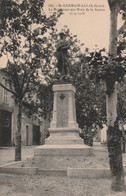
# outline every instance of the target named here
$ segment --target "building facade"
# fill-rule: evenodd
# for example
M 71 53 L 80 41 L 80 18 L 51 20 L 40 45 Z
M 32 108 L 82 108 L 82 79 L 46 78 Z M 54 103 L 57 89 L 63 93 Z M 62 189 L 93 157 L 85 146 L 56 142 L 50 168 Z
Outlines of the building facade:
M 17 117 L 18 109 L 16 105 L 12 96 L 12 93 L 8 91 L 4 88 L 1 85 L 0 87 L 0 146 L 11 146 L 15 145 L 15 138 L 17 127 Z M 43 121 L 42 119 L 37 120 L 39 119 L 34 114 L 30 117 L 28 117 L 24 112 L 22 115 L 22 129 L 21 133 L 22 139 L 22 145 L 39 145 L 41 142 L 41 135 L 43 135 L 44 128 Z M 4 71 L 0 70 L 0 83 L 9 88 L 9 86 L 6 79 L 6 74 Z

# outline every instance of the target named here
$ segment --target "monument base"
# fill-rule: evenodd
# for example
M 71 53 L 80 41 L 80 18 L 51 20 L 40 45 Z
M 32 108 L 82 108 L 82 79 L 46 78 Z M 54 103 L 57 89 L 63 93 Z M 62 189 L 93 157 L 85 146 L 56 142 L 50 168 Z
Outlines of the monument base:
M 67 170 L 67 167 L 76 168 L 82 168 L 84 167 L 85 157 L 92 155 L 92 148 L 84 144 L 84 143 L 83 139 L 79 137 L 78 129 L 66 128 L 58 128 L 56 129 L 50 128 L 50 137 L 47 138 L 45 142 L 45 145 L 41 146 L 35 148 L 34 157 L 35 162 L 35 166 L 39 168 L 44 170 L 45 169 L 53 170 L 54 169 L 63 170 Z
M 50 125 L 49 131 L 50 133 L 50 137 L 46 139 L 45 144 L 45 145 L 36 148 L 34 153 L 35 165 L 39 168 L 44 170 L 45 169 L 54 170 L 52 169 L 66 170 L 68 166 L 69 167 L 73 168 L 79 168 L 77 167 L 83 168 L 84 160 L 85 162 L 85 157 L 91 155 L 92 153 L 92 148 L 88 146 L 84 145 L 84 143 L 83 139 L 79 137 L 79 132 L 78 125 L 76 121 L 76 117 L 75 110 L 76 112 L 75 103 L 75 88 L 70 84 L 57 84 L 53 86 L 54 95 L 53 116 L 52 121 Z
M 65 170 L 69 167 L 74 168 L 82 168 L 84 167 L 85 157 L 91 155 L 92 153 L 92 148 L 87 146 L 83 144 L 84 145 L 45 145 L 38 147 L 36 147 L 34 154 L 35 164 L 38 168 L 43 169 L 48 169 L 52 170 L 54 169 Z

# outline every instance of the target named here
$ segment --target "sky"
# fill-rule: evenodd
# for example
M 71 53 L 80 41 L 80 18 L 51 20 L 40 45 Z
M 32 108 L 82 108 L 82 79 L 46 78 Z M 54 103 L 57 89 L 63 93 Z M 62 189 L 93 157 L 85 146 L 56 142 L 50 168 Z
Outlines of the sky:
M 62 8 L 64 10 L 64 14 L 60 17 L 59 21 L 56 26 L 60 33 L 60 31 L 64 25 L 68 26 L 72 34 L 78 35 L 77 36 L 80 41 L 80 42 L 85 44 L 85 47 L 89 48 L 91 51 L 97 44 L 98 48 L 104 48 L 108 49 L 109 45 L 109 38 L 110 18 L 110 13 L 107 0 L 45 0 L 45 4 L 44 9 L 47 15 L 50 15 L 51 13 L 52 12 Z M 2 57 L 0 61 L 0 67 L 4 67 L 6 64 L 6 57 Z M 119 28 L 122 22 L 120 16 L 118 22 L 118 26 Z
M 108 5 L 107 0 L 58 0 L 47 0 L 45 5 L 46 7 L 46 12 L 50 12 L 49 11 L 50 4 L 53 4 L 56 8 L 60 1 L 63 9 L 69 8 L 69 10 L 73 7 L 66 7 L 70 4 L 77 6 L 73 8 L 85 9 L 84 10 L 86 11 L 74 11 L 71 14 L 72 11 L 64 11 L 64 15 L 62 16 L 61 17 L 56 27 L 60 30 L 63 26 L 63 25 L 67 25 L 72 33 L 77 35 L 81 42 L 85 43 L 85 45 L 89 48 L 93 48 L 96 44 L 101 48 L 106 47 L 104 48 L 108 48 L 109 32 L 109 28 L 110 24 L 109 19 L 109 9 Z M 102 11 L 98 11 L 98 9 L 100 10 Z M 78 6 L 81 5 L 81 7 Z M 97 7 L 100 6 L 99 8 Z

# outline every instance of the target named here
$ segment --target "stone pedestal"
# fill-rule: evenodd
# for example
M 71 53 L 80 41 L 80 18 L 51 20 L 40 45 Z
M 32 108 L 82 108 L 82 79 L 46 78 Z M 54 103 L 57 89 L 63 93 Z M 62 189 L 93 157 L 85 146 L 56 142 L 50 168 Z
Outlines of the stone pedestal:
M 53 86 L 54 96 L 53 114 L 53 118 L 50 127 L 50 132 L 52 132 L 54 130 L 58 130 L 59 128 L 63 130 L 64 128 L 77 129 L 78 129 L 78 126 L 76 122 L 75 107 L 75 98 L 74 96 L 75 92 L 75 88 L 70 84 L 58 84 Z
M 35 150 L 35 159 L 36 165 L 42 168 L 43 169 L 65 169 L 68 167 L 77 167 L 79 161 L 83 164 L 84 157 L 89 155 L 92 154 L 92 148 L 85 145 L 83 139 L 79 137 L 79 132 L 78 125 L 76 121 L 75 97 L 75 89 L 72 84 L 57 84 L 53 86 L 54 95 L 53 114 L 53 116 L 52 121 L 50 125 L 49 132 L 50 130 L 50 137 L 46 139 L 45 144 L 44 146 L 37 147 Z
M 50 137 L 46 140 L 46 144 L 56 144 L 60 145 L 67 144 L 82 144 L 84 143 L 82 139 L 79 137 L 78 132 L 79 132 L 78 125 L 76 121 L 76 117 L 75 102 L 75 89 L 72 84 L 57 84 L 53 86 L 54 96 L 53 114 L 53 118 L 49 129 L 50 133 Z

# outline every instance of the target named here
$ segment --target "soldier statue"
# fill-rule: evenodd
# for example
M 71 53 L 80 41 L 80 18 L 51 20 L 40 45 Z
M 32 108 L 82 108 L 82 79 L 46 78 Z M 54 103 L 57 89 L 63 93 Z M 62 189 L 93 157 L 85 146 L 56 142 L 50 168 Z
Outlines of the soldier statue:
M 59 36 L 60 36 L 60 40 L 58 44 L 57 45 L 56 56 L 58 63 L 57 61 L 57 66 L 58 70 L 62 76 L 63 77 L 68 76 L 70 73 L 70 63 L 69 59 L 68 50 L 70 47 L 70 42 L 66 40 L 66 35 L 64 33 L 60 33 Z

